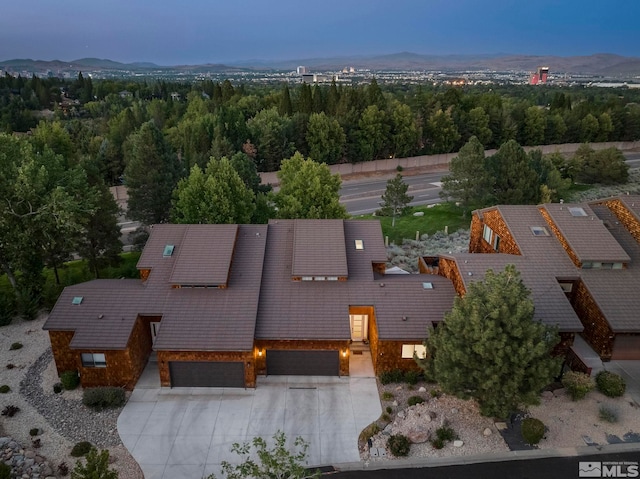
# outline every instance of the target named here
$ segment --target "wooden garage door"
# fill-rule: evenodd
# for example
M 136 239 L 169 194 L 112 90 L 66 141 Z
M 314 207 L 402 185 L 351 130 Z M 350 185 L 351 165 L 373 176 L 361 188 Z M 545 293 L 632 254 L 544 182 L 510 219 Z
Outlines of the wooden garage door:
M 621 335 L 616 335 L 611 360 L 636 360 L 640 359 L 640 336 L 636 335 Z
M 267 375 L 306 375 L 335 376 L 339 375 L 339 352 L 336 350 L 267 350 L 266 354 L 267 370 Z
M 170 361 L 169 365 L 172 387 L 245 387 L 244 374 L 244 362 L 222 362 L 200 361 Z

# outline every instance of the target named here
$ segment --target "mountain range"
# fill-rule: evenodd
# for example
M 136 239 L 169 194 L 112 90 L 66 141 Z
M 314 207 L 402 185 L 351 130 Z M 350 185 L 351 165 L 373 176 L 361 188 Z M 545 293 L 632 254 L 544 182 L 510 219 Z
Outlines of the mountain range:
M 117 70 L 128 71 L 159 70 L 188 71 L 192 73 L 284 70 L 293 70 L 299 65 L 304 65 L 315 71 L 340 70 L 346 67 L 353 67 L 357 69 L 382 70 L 470 71 L 533 71 L 539 66 L 549 66 L 552 72 L 577 73 L 614 77 L 621 76 L 640 76 L 640 58 L 604 53 L 574 57 L 504 54 L 482 55 L 426 55 L 407 52 L 393 54 L 372 56 L 350 56 L 326 58 L 312 58 L 289 60 L 258 60 L 231 62 L 224 64 L 179 65 L 163 66 L 145 62 L 122 63 L 106 59 L 86 58 L 66 62 L 58 60 L 49 61 L 25 59 L 17 59 L 0 62 L 0 68 L 5 69 L 35 71 L 55 71 L 74 70 L 78 71 Z

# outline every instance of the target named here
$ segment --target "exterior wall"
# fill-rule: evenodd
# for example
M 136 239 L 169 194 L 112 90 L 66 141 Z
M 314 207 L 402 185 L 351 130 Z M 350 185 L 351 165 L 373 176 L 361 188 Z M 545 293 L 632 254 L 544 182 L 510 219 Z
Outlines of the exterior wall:
M 539 209 L 542 215 L 555 235 L 565 251 L 566 251 L 572 261 L 576 266 L 576 267 L 581 268 L 581 263 L 574 251 L 572 250 L 567 241 L 558 228 L 546 210 L 542 206 Z
M 374 369 L 377 375 L 377 368 L 379 353 L 380 344 L 377 325 L 377 322 L 374 308 L 372 308 L 368 323 L 368 335 L 370 347 L 370 352 Z
M 122 387 L 131 390 L 135 385 L 146 365 L 151 351 L 151 340 L 148 322 L 138 318 L 133 330 L 126 349 L 121 350 L 73 349 L 69 346 L 74 334 L 74 331 L 49 331 L 50 340 L 58 374 L 70 370 L 75 370 L 79 372 L 81 385 L 85 387 L 110 386 Z M 104 353 L 107 367 L 82 367 L 81 353 Z
M 593 299 L 587 288 L 581 280 L 578 285 L 572 305 L 584 327 L 583 337 L 603 360 L 610 360 L 612 352 L 614 339 L 614 333 L 603 314 Z
M 466 289 L 460 273 L 457 266 L 456 262 L 452 259 L 440 257 L 438 270 L 438 274 L 452 281 L 454 288 L 456 292 L 459 296 L 464 296 L 466 293 Z
M 564 333 L 560 333 L 560 342 L 554 348 L 551 355 L 555 357 L 566 357 L 574 341 L 575 333 L 562 332 Z
M 618 219 L 640 244 L 640 223 L 637 219 L 625 206 L 619 199 L 605 201 L 605 204 L 615 215 Z
M 501 253 L 517 255 L 521 255 L 521 252 L 511 233 L 503 219 L 499 211 L 497 209 L 482 212 L 482 218 L 478 217 L 478 213 L 474 213 L 472 220 L 471 231 L 470 252 L 475 253 Z M 486 242 L 483 237 L 483 226 L 485 223 L 490 229 L 501 238 L 498 247 L 498 251 L 495 250 L 492 245 Z
M 422 345 L 422 342 L 416 342 L 415 337 L 414 339 L 403 341 L 380 341 L 376 350 L 376 360 L 373 361 L 375 374 L 379 375 L 383 372 L 398 369 L 406 371 L 413 370 L 418 371 L 422 371 L 413 358 L 402 358 L 402 344 L 411 344 Z M 373 349 L 371 350 L 372 358 L 374 357 Z
M 169 361 L 208 361 L 231 362 L 244 362 L 245 387 L 252 388 L 256 388 L 256 373 L 254 351 L 229 352 L 225 351 L 157 351 L 161 387 L 170 387 L 171 383 L 169 365 Z
M 340 376 L 349 376 L 349 340 L 255 340 L 255 346 L 256 370 L 258 374 L 266 374 L 266 356 L 265 351 L 270 349 L 287 350 L 339 350 Z M 346 351 L 346 355 L 341 354 Z M 258 354 L 262 351 L 262 355 Z M 347 316 L 346 321 L 349 321 Z

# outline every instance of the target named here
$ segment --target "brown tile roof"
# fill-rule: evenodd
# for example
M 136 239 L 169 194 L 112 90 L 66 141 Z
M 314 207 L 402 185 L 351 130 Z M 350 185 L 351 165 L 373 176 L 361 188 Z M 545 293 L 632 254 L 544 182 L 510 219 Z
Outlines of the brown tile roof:
M 581 262 L 620 262 L 625 263 L 630 260 L 629 256 L 617 242 L 602 222 L 587 204 L 547 204 L 543 207 L 548 213 L 574 252 Z M 587 215 L 583 216 L 575 216 L 570 212 L 576 208 L 580 209 Z
M 215 225 L 188 225 L 183 240 L 174 253 L 177 257 L 169 281 L 174 285 L 203 286 L 223 285 L 227 284 L 236 237 L 239 225 L 217 224 Z
M 292 261 L 292 276 L 318 276 L 343 277 L 348 276 L 344 235 L 343 220 L 294 220 L 294 227 Z

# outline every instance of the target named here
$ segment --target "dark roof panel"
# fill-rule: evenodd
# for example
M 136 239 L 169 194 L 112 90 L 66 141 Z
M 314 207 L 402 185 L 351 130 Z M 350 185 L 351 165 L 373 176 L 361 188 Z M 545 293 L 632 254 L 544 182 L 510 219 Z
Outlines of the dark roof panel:
M 305 276 L 315 276 L 344 277 L 348 275 L 344 234 L 344 225 L 343 220 L 294 220 L 294 228 L 292 258 L 292 275 L 300 277 Z

